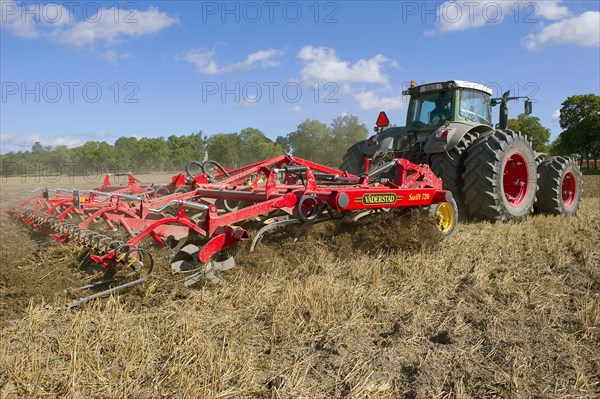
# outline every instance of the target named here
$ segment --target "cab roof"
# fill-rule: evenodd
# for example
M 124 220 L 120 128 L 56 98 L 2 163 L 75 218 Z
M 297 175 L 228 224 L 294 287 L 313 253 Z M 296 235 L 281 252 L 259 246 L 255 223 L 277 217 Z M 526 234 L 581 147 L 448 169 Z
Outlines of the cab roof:
M 450 86 L 451 85 L 460 88 L 467 88 L 476 90 L 484 92 L 490 95 L 494 94 L 493 93 L 492 89 L 478 83 L 468 81 L 458 80 L 453 80 L 449 81 L 427 83 L 420 85 L 414 87 L 415 91 L 422 92 L 437 90 Z

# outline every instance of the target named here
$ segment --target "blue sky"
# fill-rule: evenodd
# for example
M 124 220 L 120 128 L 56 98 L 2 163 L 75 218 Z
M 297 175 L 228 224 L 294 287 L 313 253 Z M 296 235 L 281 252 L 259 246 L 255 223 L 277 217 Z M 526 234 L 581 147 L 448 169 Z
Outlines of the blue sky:
M 28 2 L 0 0 L 0 114 L 1 152 L 28 150 L 36 140 L 45 145 L 80 145 L 89 140 L 113 142 L 119 136 L 152 137 L 187 134 L 201 130 L 208 135 L 223 132 L 237 132 L 246 127 L 256 127 L 272 138 L 294 131 L 298 123 L 308 118 L 328 122 L 342 113 L 357 115 L 370 129 L 379 110 L 387 110 L 392 123 L 404 124 L 407 101 L 400 92 L 411 81 L 469 80 L 489 85 L 497 96 L 511 88 L 513 95 L 530 95 L 534 100 L 534 114 L 551 130 L 553 139 L 561 132 L 556 112 L 569 95 L 600 92 L 600 1 L 460 1 L 456 2 L 322 1 L 194 2 L 190 1 Z M 509 110 L 512 118 L 522 111 L 523 103 L 511 103 Z

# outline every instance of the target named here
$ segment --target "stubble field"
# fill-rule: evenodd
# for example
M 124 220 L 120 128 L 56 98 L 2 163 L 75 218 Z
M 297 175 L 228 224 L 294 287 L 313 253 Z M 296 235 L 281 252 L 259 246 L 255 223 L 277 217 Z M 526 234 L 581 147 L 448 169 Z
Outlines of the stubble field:
M 74 297 L 67 290 L 82 284 L 85 277 L 76 269 L 77 250 L 32 233 L 22 224 L 3 213 L 0 217 L 0 398 L 45 397 L 78 398 L 152 397 L 181 398 L 591 398 L 600 397 L 600 176 L 585 176 L 585 194 L 578 217 L 566 218 L 534 215 L 522 224 L 462 223 L 452 239 L 440 241 L 420 213 L 392 214 L 362 219 L 359 224 L 341 223 L 316 226 L 295 245 L 290 237 L 278 235 L 265 238 L 256 252 L 250 255 L 246 244 L 236 250 L 237 269 L 223 273 L 224 285 L 201 284 L 195 289 L 184 289 L 181 277 L 171 276 L 168 260 L 156 252 L 157 272 L 149 283 L 68 312 L 60 307 Z M 1 183 L 0 202 L 2 209 L 28 195 L 28 190 L 42 183 L 9 178 Z M 78 179 L 67 185 L 87 187 L 95 184 Z M 144 180 L 166 180 L 167 176 L 144 176 Z

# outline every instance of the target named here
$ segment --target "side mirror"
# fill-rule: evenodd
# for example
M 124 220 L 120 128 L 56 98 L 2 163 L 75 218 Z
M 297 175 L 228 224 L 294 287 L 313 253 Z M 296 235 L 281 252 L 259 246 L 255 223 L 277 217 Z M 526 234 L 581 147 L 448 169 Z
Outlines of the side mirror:
M 529 115 L 532 113 L 532 101 L 528 99 L 524 103 L 524 114 Z

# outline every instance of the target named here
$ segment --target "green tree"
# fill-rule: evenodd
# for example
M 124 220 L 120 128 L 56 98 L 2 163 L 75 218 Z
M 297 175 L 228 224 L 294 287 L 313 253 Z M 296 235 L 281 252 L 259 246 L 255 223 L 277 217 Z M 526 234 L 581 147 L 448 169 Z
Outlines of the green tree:
M 331 124 L 333 139 L 328 161 L 333 164 L 339 164 L 343 156 L 346 152 L 348 148 L 357 142 L 366 139 L 368 131 L 367 127 L 363 124 L 359 122 L 358 117 L 353 115 L 343 115 L 334 119 Z
M 519 131 L 527 135 L 533 142 L 533 149 L 540 152 L 548 152 L 549 149 L 547 145 L 550 137 L 550 130 L 542 126 L 538 117 L 531 116 L 524 114 L 520 114 L 517 119 L 509 119 L 508 124 L 509 128 L 516 131 Z
M 179 136 L 172 135 L 167 138 L 166 144 L 169 155 L 167 162 L 167 167 L 179 170 L 183 170 L 188 163 L 193 160 L 198 161 L 203 161 L 205 150 L 204 148 L 205 144 L 201 132 L 197 134 L 193 133 L 189 135 Z
M 44 149 L 44 148 L 40 142 L 35 142 L 33 146 L 32 147 L 32 152 L 35 153 L 39 153 L 45 150 Z
M 185 167 L 186 164 L 195 158 L 193 150 L 188 144 L 187 136 L 178 136 L 172 135 L 167 138 L 166 143 L 167 148 L 169 153 L 169 157 L 167 162 L 168 168 L 175 168 L 181 170 Z
M 569 154 L 569 151 L 567 150 L 562 142 L 561 137 L 559 136 L 550 144 L 549 149 L 549 153 L 554 156 L 561 155 Z
M 563 130 L 560 137 L 564 149 L 572 153 L 578 153 L 581 159 L 586 158 L 588 170 L 590 166 L 590 158 L 597 161 L 600 138 L 600 96 L 593 94 L 587 94 L 585 95 L 576 95 L 569 97 L 562 103 L 562 107 L 560 111 L 560 125 Z
M 166 166 L 166 162 L 169 156 L 166 143 L 163 137 L 153 138 L 147 138 L 143 137 L 138 142 L 138 148 L 140 157 L 142 161 L 142 165 L 148 170 L 163 170 Z
M 118 161 L 117 169 L 122 170 L 133 171 L 137 169 L 138 164 L 140 160 L 139 156 L 140 157 L 138 145 L 138 140 L 134 137 L 119 137 L 115 142 L 114 146 L 116 158 Z
M 116 160 L 113 146 L 105 142 L 87 141 L 82 147 L 73 150 L 74 157 L 74 161 L 79 164 L 81 171 L 87 175 L 94 173 L 100 174 L 105 173 L 115 167 Z
M 208 157 L 210 160 L 214 160 L 220 163 L 225 167 L 230 168 L 236 168 L 243 165 L 240 162 L 240 156 L 239 152 L 240 146 L 240 138 L 238 134 L 234 133 L 221 133 L 210 136 L 207 140 L 207 145 Z
M 288 136 L 278 136 L 275 141 L 275 143 L 279 145 L 283 150 L 285 154 L 287 154 L 291 153 L 290 144 Z
M 308 119 L 298 125 L 296 131 L 289 133 L 288 138 L 290 149 L 294 155 L 316 162 L 326 164 L 334 164 L 329 158 L 328 154 L 329 150 L 328 146 L 330 146 L 333 141 L 332 131 L 324 124 L 316 120 L 310 120 Z
M 239 133 L 240 153 L 239 151 L 241 165 L 248 164 L 270 158 L 285 153 L 280 144 L 275 143 L 264 135 L 264 133 L 257 129 L 253 128 L 245 128 Z

